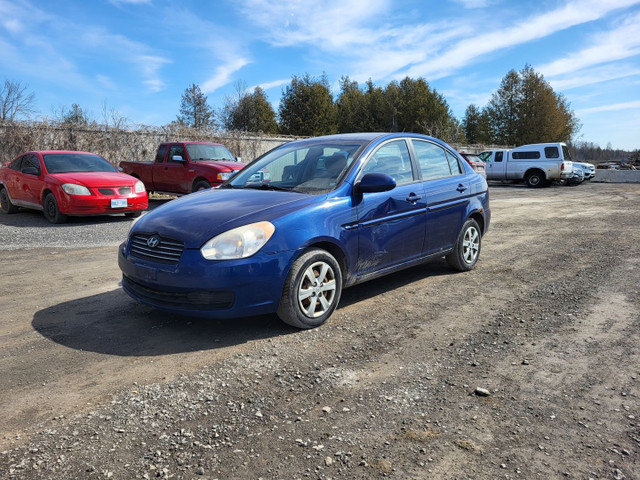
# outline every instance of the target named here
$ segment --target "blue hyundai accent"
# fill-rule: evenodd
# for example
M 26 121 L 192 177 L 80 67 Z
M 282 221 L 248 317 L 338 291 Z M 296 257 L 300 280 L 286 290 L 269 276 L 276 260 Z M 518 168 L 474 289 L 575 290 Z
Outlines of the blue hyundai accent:
M 276 312 L 283 321 L 298 328 L 312 328 L 323 324 L 337 307 L 343 288 L 442 256 L 455 270 L 468 271 L 476 265 L 481 249 L 481 239 L 491 223 L 487 181 L 473 170 L 451 147 L 437 139 L 417 134 L 362 133 L 325 136 L 291 142 L 274 149 L 253 162 L 221 186 L 175 199 L 141 217 L 132 227 L 127 240 L 119 247 L 119 265 L 123 273 L 123 290 L 138 301 L 178 314 L 216 318 L 240 317 Z

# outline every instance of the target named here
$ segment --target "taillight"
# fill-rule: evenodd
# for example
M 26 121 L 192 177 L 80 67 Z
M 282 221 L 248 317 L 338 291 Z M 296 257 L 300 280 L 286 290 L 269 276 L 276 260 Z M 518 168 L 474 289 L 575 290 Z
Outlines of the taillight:
M 565 166 L 564 161 L 561 165 L 561 170 L 565 170 Z

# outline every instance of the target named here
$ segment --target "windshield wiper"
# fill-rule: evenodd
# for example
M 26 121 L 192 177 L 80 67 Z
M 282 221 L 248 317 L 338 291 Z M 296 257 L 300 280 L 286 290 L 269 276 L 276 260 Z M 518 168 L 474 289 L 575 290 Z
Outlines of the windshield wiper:
M 268 183 L 263 183 L 259 184 L 247 184 L 240 188 L 246 188 L 264 190 L 285 191 L 292 191 L 288 188 L 285 188 L 281 187 Z

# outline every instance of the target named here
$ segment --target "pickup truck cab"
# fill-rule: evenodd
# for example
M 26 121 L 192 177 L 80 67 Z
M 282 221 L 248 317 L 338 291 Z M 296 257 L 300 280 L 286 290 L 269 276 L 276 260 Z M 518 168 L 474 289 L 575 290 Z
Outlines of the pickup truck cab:
M 566 180 L 572 173 L 573 167 L 567 146 L 563 143 L 543 143 L 525 145 L 512 149 L 483 151 L 478 155 L 486 164 L 486 180 L 498 180 L 523 181 L 530 187 L 539 187 L 548 186 L 553 180 Z
M 148 192 L 164 192 L 174 194 L 185 194 L 219 185 L 228 179 L 237 171 L 246 166 L 233 156 L 226 147 L 220 144 L 205 142 L 166 142 L 159 145 L 154 162 L 144 162 L 122 161 L 119 165 L 122 171 L 141 180 L 145 185 Z

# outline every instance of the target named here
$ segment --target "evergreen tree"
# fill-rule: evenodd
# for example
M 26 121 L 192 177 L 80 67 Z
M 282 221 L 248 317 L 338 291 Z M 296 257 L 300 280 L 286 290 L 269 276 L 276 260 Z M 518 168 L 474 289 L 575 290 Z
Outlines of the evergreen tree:
M 227 99 L 222 115 L 225 128 L 229 130 L 237 130 L 249 132 L 277 133 L 278 127 L 274 109 L 268 101 L 265 93 L 263 89 L 259 87 L 255 87 L 253 93 L 249 94 L 243 84 L 236 85 L 237 95 L 237 99 Z
M 462 127 L 464 131 L 467 142 L 471 144 L 475 144 L 490 143 L 489 128 L 487 115 L 480 108 L 473 104 L 467 107 L 464 118 L 462 122 Z
M 536 143 L 560 141 L 570 141 L 571 137 L 579 130 L 580 126 L 578 121 L 565 98 L 561 95 L 555 93 L 552 88 L 542 75 L 534 71 L 531 66 L 527 65 L 519 72 L 512 70 L 503 78 L 500 88 L 493 95 L 485 110 L 487 115 L 491 134 L 491 139 L 494 143 L 506 145 L 520 145 L 530 143 Z
M 286 87 L 281 100 L 279 109 L 280 125 L 281 131 L 286 134 L 305 136 L 312 136 L 336 133 L 337 129 L 337 111 L 331 95 L 328 78 L 324 75 L 318 80 L 314 80 L 307 74 L 302 77 L 293 76 L 290 86 Z
M 372 122 L 371 113 L 367 107 L 366 94 L 360 90 L 357 82 L 349 80 L 349 77 L 342 77 L 340 82 L 341 92 L 337 100 L 338 132 L 342 133 L 368 131 L 369 126 Z
M 206 94 L 205 96 L 197 84 L 193 84 L 186 89 L 182 96 L 180 109 L 180 113 L 177 117 L 178 122 L 184 125 L 195 128 L 211 128 L 215 127 L 214 111 L 208 104 Z

